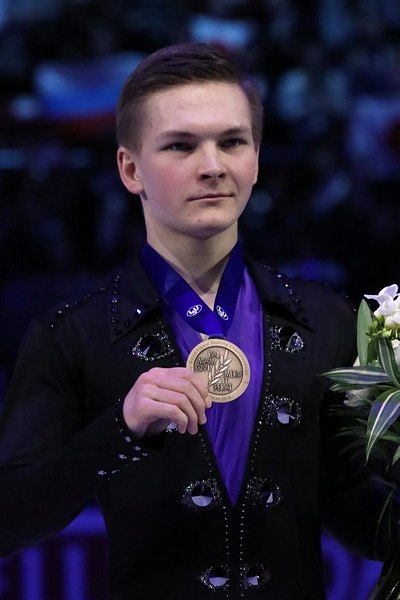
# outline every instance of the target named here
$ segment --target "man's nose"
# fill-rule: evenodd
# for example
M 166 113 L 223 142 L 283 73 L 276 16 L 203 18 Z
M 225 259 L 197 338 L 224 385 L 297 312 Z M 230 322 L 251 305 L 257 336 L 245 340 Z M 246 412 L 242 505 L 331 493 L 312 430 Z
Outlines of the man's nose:
M 200 162 L 199 173 L 202 179 L 206 179 L 210 178 L 214 179 L 223 177 L 225 174 L 225 168 L 223 160 L 218 149 L 214 148 L 208 148 L 203 151 Z

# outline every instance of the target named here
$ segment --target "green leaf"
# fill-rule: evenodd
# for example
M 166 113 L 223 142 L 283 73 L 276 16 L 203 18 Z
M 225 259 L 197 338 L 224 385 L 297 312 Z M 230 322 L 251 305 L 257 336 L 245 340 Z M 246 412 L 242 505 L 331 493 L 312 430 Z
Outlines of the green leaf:
M 367 333 L 373 321 L 373 316 L 367 302 L 363 299 L 360 304 L 357 315 L 357 347 L 359 360 L 362 367 L 368 364 L 368 347 L 370 340 Z
M 400 390 L 396 389 L 389 389 L 379 396 L 372 405 L 369 415 L 367 427 L 367 436 L 366 459 L 368 460 L 372 449 L 377 440 L 385 433 L 392 423 L 396 420 L 400 413 Z
M 387 383 L 391 381 L 387 373 L 380 367 L 368 366 L 355 366 L 345 368 L 341 367 L 333 369 L 324 373 L 323 375 L 328 377 L 333 381 L 340 384 L 346 384 L 346 389 L 352 389 L 348 386 L 360 387 L 383 383 Z
M 399 435 L 395 433 L 391 433 L 391 430 L 394 424 L 392 424 L 391 428 L 381 435 L 381 439 L 386 441 L 396 443 L 394 444 L 398 445 L 400 441 Z
M 400 446 L 398 446 L 392 460 L 392 465 L 396 463 L 400 458 Z M 398 439 L 397 441 L 399 441 Z
M 391 340 L 386 338 L 380 338 L 378 341 L 378 348 L 379 360 L 383 368 L 392 381 L 396 386 L 396 387 L 400 387 L 400 375 L 398 367 L 396 362 L 393 348 Z
M 378 359 L 377 338 L 374 338 L 370 340 L 368 347 L 368 356 L 367 358 L 368 364 L 372 363 L 373 361 Z
M 347 384 L 339 383 L 334 383 L 329 386 L 329 389 L 334 392 L 341 392 L 348 391 L 353 389 L 353 387 Z

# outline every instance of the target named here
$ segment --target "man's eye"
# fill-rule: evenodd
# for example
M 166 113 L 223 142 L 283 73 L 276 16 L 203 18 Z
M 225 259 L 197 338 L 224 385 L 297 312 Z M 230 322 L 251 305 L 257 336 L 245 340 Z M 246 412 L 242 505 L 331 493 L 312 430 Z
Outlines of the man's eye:
M 192 146 L 186 142 L 176 142 L 174 143 L 168 144 L 168 146 L 164 149 L 169 150 L 181 152 L 187 152 L 191 150 Z
M 246 144 L 246 140 L 245 140 L 241 138 L 230 138 L 225 140 L 224 140 L 220 143 L 221 147 L 227 149 L 237 147 L 243 144 Z

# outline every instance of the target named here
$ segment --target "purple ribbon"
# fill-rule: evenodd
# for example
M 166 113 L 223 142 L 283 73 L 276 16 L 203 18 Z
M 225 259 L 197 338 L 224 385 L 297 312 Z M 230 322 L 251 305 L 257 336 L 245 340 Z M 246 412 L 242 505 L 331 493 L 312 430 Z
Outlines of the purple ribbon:
M 245 269 L 242 249 L 239 243 L 236 244 L 231 253 L 223 273 L 216 297 L 214 310 L 210 309 L 207 305 L 182 277 L 146 242 L 141 254 L 141 260 L 146 269 L 149 276 L 160 293 L 184 320 L 194 329 L 211 337 L 225 337 L 232 322 Z

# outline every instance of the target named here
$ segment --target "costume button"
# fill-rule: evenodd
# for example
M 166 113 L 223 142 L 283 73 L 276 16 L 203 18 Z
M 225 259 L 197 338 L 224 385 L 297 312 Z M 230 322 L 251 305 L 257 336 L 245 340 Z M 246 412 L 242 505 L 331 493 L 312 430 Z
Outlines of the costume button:
M 266 405 L 264 411 L 266 422 L 269 425 L 281 427 L 293 427 L 297 425 L 301 422 L 302 410 L 300 403 L 288 397 L 275 395 L 276 394 L 269 394 L 266 398 Z
M 213 500 L 213 495 L 210 486 L 204 483 L 200 483 L 194 487 L 191 493 L 191 497 L 194 504 L 198 506 L 203 507 L 208 506 Z
M 214 590 L 220 590 L 226 589 L 229 585 L 229 572 L 226 566 L 210 566 L 200 577 L 200 579 L 207 588 Z
M 268 509 L 279 504 L 283 501 L 283 495 L 279 486 L 275 482 L 270 479 L 258 477 L 253 477 L 248 484 L 248 497 L 252 500 L 253 504 L 260 504 Z
M 261 564 L 257 564 L 255 565 L 249 565 L 245 566 L 244 570 L 243 581 L 243 587 L 246 589 L 253 588 L 260 588 L 270 581 L 271 577 L 270 571 Z
M 188 507 L 197 510 L 205 509 L 221 503 L 221 498 L 216 479 L 211 479 L 195 481 L 186 486 L 182 499 L 182 502 Z

